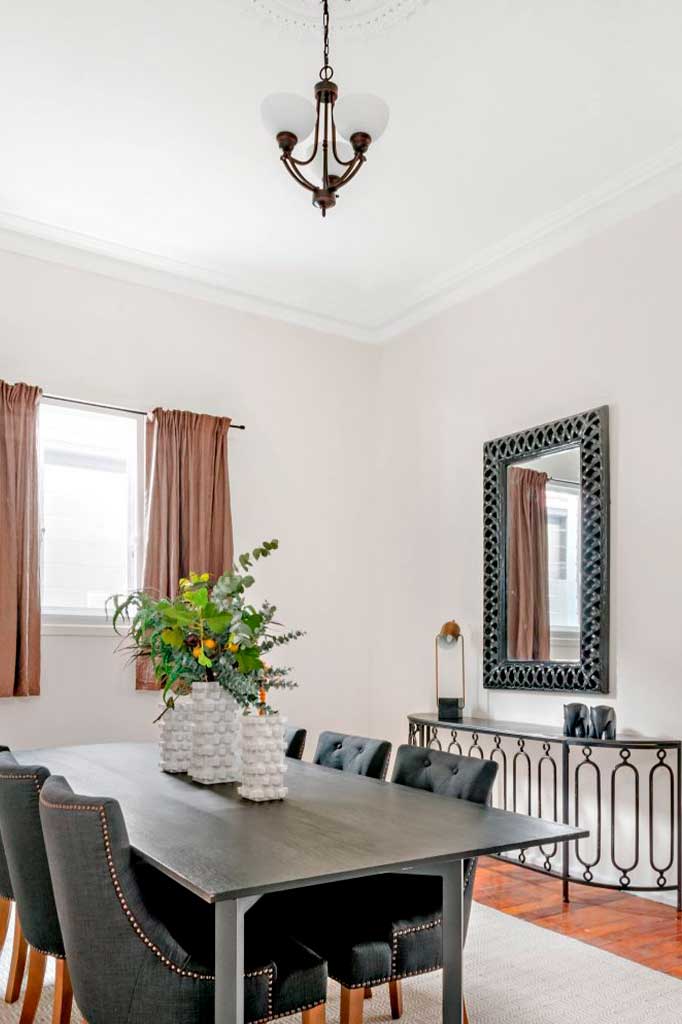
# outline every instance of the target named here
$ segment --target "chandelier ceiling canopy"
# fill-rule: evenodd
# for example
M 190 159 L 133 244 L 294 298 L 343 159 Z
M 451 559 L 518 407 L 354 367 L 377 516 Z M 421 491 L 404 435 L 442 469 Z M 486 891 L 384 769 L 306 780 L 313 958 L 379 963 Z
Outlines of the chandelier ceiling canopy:
M 336 3 L 333 10 L 335 29 L 339 34 L 365 36 L 388 28 L 412 15 L 420 7 L 425 5 L 429 0 L 352 0 L 352 3 Z M 304 33 L 313 32 L 319 30 L 319 18 L 320 0 L 242 0 L 242 4 L 255 13 L 291 30 Z

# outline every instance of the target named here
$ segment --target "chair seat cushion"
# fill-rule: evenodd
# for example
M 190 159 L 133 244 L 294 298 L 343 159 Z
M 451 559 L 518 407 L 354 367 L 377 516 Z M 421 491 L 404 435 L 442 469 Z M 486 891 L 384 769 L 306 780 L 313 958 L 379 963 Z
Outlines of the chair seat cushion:
M 266 897 L 262 901 L 271 916 L 288 920 L 297 938 L 314 949 L 328 961 L 330 976 L 344 986 L 353 988 L 438 969 L 442 959 L 442 883 L 440 877 L 407 873 L 386 874 L 323 885 Z M 470 907 L 470 897 L 465 899 L 465 921 Z

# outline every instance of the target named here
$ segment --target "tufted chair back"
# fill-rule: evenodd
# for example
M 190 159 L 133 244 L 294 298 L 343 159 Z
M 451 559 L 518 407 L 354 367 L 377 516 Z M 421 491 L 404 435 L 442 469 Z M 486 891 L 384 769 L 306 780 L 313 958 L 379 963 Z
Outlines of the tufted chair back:
M 398 748 L 391 782 L 442 795 L 486 805 L 490 802 L 498 767 L 496 762 L 419 747 L 403 745 Z M 477 865 L 477 857 L 464 862 L 464 936 L 467 934 L 473 896 L 474 883 Z
M 337 733 L 328 731 L 320 734 L 316 751 L 312 763 L 377 779 L 385 778 L 392 747 L 390 743 L 386 741 Z
M 403 745 L 398 748 L 391 782 L 482 804 L 489 803 L 498 768 L 497 762 L 413 746 Z
M 300 760 L 302 760 L 307 737 L 307 730 L 301 728 L 291 727 L 287 727 L 284 732 L 285 744 L 285 756 Z
M 20 765 L 9 751 L 0 753 L 0 829 L 12 888 L 23 931 L 29 944 L 40 952 L 63 958 L 64 948 L 56 908 L 39 814 L 39 794 L 50 773 L 45 767 Z
M 41 793 L 40 814 L 76 1001 L 87 1022 L 114 1021 L 127 1024 L 170 1023 L 196 1024 L 213 1019 L 213 965 L 196 962 L 147 905 L 139 873 L 140 866 L 130 846 L 126 827 L 118 801 L 107 798 L 92 798 L 75 794 L 63 778 L 55 775 L 47 781 Z
M 1 826 L 0 829 L 0 899 L 13 900 L 13 892 L 5 853 L 2 841 Z M 6 752 L 10 749 L 4 745 L 0 745 L 0 753 Z

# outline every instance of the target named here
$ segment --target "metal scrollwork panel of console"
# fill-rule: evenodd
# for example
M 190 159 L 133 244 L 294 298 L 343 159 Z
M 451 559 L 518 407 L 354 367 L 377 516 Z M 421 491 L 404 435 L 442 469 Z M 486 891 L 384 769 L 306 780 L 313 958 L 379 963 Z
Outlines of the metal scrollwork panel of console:
M 469 718 L 456 722 L 439 721 L 435 714 L 409 715 L 409 743 L 489 759 L 500 764 L 493 804 L 504 809 L 591 829 L 590 837 L 567 845 L 542 847 L 537 858 L 522 851 L 502 856 L 525 867 L 563 879 L 563 897 L 568 902 L 569 882 L 635 892 L 676 892 L 677 909 L 682 911 L 682 742 L 670 739 L 627 737 L 605 740 L 564 737 L 560 729 Z

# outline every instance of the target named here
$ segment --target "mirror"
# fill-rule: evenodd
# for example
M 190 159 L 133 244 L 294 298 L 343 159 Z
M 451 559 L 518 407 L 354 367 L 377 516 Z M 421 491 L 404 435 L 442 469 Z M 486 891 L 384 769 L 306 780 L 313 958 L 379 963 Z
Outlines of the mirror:
M 488 442 L 484 447 L 484 621 L 483 672 L 485 688 L 532 689 L 608 692 L 609 520 L 608 407 L 602 407 Z
M 507 656 L 510 660 L 578 662 L 580 657 L 580 447 L 576 446 L 509 463 L 506 473 L 507 623 Z

